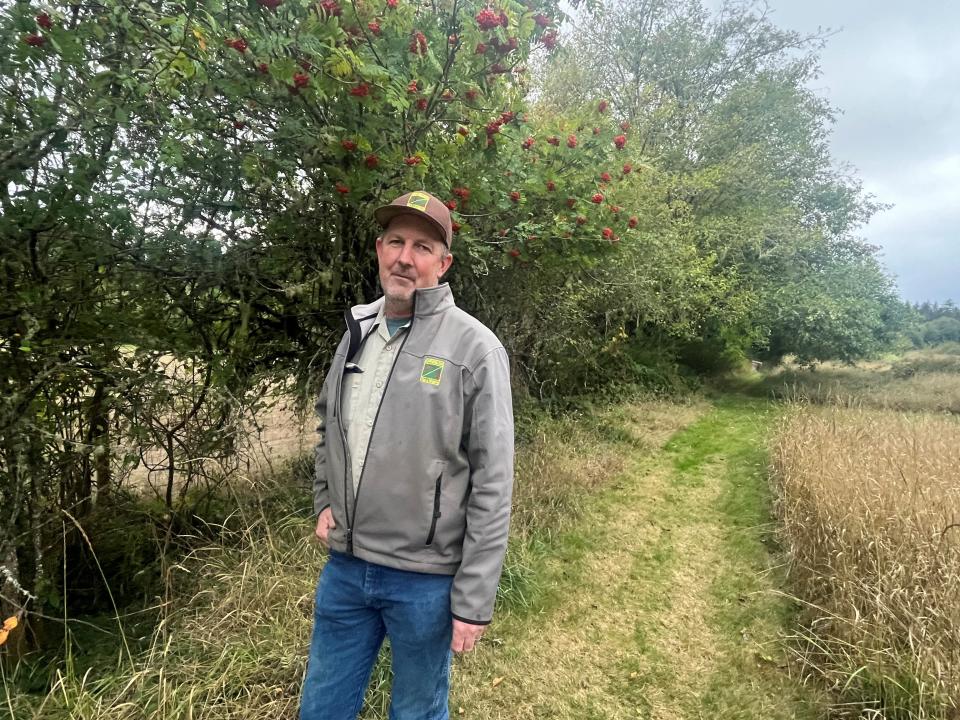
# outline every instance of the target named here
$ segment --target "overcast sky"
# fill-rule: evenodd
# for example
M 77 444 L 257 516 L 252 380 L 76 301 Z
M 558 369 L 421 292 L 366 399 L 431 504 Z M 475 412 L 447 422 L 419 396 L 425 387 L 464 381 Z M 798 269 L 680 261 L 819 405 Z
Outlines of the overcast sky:
M 768 0 L 776 26 L 804 32 L 822 27 L 838 30 L 821 54 L 822 77 L 813 86 L 839 110 L 832 143 L 834 158 L 853 164 L 868 191 L 894 207 L 879 214 L 861 233 L 866 239 L 882 247 L 885 264 L 896 276 L 902 297 L 910 301 L 960 299 L 960 2 L 939 0 Z

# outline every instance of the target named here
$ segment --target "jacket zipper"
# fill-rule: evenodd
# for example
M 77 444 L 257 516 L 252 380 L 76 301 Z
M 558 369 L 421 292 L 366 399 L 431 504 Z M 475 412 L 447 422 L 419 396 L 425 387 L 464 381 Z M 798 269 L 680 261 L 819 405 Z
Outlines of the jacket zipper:
M 428 546 L 432 544 L 434 537 L 438 520 L 441 516 L 440 505 L 442 472 L 436 480 L 436 485 L 435 489 L 433 513 L 430 529 L 425 544 Z
M 349 479 L 351 474 L 351 460 L 347 445 L 346 435 L 343 425 L 341 394 L 342 394 L 342 384 L 345 372 L 345 369 L 340 372 L 337 385 L 337 389 L 335 401 L 335 407 L 338 427 L 343 449 L 345 474 L 344 475 L 344 502 L 346 505 L 349 489 Z M 352 531 L 349 521 L 346 533 L 347 551 L 352 554 Z
M 372 439 L 383 402 L 389 387 L 389 383 L 393 375 L 396 364 L 412 331 L 415 318 L 416 302 L 416 293 L 413 295 L 413 313 L 409 324 L 406 329 L 406 333 L 398 349 L 385 382 L 382 395 L 370 431 L 370 439 Z M 353 531 L 360 489 L 365 471 L 371 443 L 368 441 L 361 467 L 361 472 L 357 484 L 352 513 L 348 518 L 347 537 L 347 554 L 353 554 Z M 386 322 L 386 316 L 383 321 Z

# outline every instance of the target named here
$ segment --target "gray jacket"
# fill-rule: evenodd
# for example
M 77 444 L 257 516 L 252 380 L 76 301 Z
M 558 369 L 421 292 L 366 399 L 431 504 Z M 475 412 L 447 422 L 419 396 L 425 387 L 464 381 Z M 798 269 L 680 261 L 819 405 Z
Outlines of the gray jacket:
M 348 328 L 335 353 L 316 406 L 320 421 L 314 485 L 314 508 L 317 513 L 330 505 L 336 526 L 329 534 L 330 548 L 374 563 L 417 572 L 454 575 L 450 608 L 457 619 L 484 625 L 490 621 L 507 541 L 513 477 L 514 434 L 508 358 L 505 349 L 493 333 L 473 317 L 456 307 L 448 284 L 414 291 L 414 316 L 399 349 L 376 416 L 355 498 L 353 493 L 345 429 L 340 417 L 343 376 L 355 369 L 351 361 L 373 325 L 384 299 L 352 308 L 346 314 Z

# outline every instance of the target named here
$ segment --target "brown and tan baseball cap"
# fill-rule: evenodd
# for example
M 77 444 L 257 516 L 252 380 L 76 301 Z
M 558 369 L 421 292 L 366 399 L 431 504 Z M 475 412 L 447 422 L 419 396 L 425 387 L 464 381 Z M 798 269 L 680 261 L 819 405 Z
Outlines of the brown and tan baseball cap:
M 375 220 L 385 229 L 391 220 L 399 215 L 409 214 L 421 217 L 435 227 L 438 231 L 447 248 L 451 246 L 453 234 L 452 223 L 450 212 L 444 203 L 429 193 L 422 191 L 413 191 L 400 196 L 387 205 L 377 208 L 374 213 Z

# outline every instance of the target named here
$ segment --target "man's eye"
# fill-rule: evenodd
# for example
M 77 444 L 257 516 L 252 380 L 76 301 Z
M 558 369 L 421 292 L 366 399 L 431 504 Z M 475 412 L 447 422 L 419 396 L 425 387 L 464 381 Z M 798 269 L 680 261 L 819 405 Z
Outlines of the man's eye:
M 422 244 L 418 244 L 415 248 L 419 251 L 418 252 L 430 254 L 431 250 L 430 246 Z

